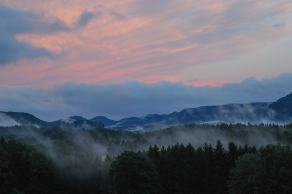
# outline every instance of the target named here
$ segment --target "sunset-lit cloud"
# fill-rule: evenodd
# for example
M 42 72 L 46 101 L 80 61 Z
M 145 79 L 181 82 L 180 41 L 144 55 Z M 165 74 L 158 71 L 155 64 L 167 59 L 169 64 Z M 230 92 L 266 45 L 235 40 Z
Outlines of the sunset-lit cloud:
M 102 85 L 127 83 L 133 81 L 146 84 L 165 82 L 197 88 L 204 87 L 221 87 L 229 83 L 242 81 L 250 77 L 254 77 L 259 79 L 270 78 L 283 73 L 292 72 L 292 56 L 288 51 L 292 49 L 292 2 L 288 0 L 245 1 L 227 0 L 134 0 L 113 1 L 89 0 L 59 0 L 44 1 L 38 0 L 0 0 L 0 86 L 32 87 L 47 90 L 69 83 Z
M 292 36 L 292 2 L 288 0 L 243 1 L 231 0 L 106 0 L 53 0 L 49 1 L 33 0 L 0 0 L 0 110 L 6 110 L 30 112 L 48 120 L 78 114 L 85 116 L 105 115 L 115 118 L 142 115 L 149 113 L 167 113 L 185 108 L 211 104 L 263 101 L 272 101 L 292 91 L 291 84 L 291 74 L 280 74 L 292 72 Z

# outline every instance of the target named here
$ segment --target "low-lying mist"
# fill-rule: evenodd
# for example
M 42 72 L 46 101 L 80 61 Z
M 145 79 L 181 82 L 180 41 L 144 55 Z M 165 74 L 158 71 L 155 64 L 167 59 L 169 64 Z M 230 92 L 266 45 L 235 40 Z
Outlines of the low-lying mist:
M 5 128 L 1 129 L 1 135 L 5 137 L 17 139 L 33 145 L 51 159 L 61 171 L 71 175 L 80 176 L 88 176 L 98 172 L 102 172 L 108 168 L 110 163 L 110 159 L 126 150 L 137 151 L 142 151 L 147 149 L 152 145 L 162 146 L 166 147 L 176 144 L 190 144 L 195 147 L 199 147 L 208 144 L 215 145 L 219 140 L 226 148 L 231 141 L 240 146 L 246 145 L 260 147 L 270 144 L 292 144 L 292 126 L 262 125 L 232 125 L 222 124 L 217 126 L 209 125 L 190 125 L 173 127 L 156 131 L 144 133 L 136 133 L 103 129 L 85 130 L 53 128 L 43 129 L 30 129 L 18 127 L 14 128 Z
M 283 137 L 285 132 L 288 132 L 288 129 L 284 127 L 272 126 L 263 126 L 227 125 L 214 126 L 202 125 L 189 125 L 191 126 L 186 126 L 170 128 L 160 132 L 152 134 L 149 134 L 148 140 L 149 144 L 156 144 L 160 146 L 167 146 L 172 145 L 177 143 L 182 144 L 192 144 L 195 148 L 206 144 L 215 145 L 219 141 L 226 147 L 231 142 L 241 146 L 247 145 L 251 146 L 260 147 L 270 144 L 278 144 L 287 143 L 286 137 Z

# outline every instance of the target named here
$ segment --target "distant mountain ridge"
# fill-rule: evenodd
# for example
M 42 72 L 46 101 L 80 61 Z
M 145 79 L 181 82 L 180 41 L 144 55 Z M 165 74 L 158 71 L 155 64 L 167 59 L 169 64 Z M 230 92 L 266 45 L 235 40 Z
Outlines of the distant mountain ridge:
M 185 109 L 179 112 L 174 112 L 170 114 L 151 114 L 144 117 L 134 117 L 122 119 L 118 121 L 113 125 L 107 126 L 105 127 L 126 128 L 133 130 L 138 130 L 142 128 L 148 129 L 157 128 L 161 128 L 175 125 L 190 124 L 194 123 L 201 124 L 207 124 L 230 123 L 265 123 L 278 122 L 274 118 L 275 112 L 268 107 L 273 103 L 252 103 L 250 104 L 232 104 L 216 106 L 201 106 L 203 107 Z
M 99 128 L 103 128 L 104 126 L 103 124 L 99 122 L 95 122 L 79 116 L 74 116 L 67 118 L 69 119 L 64 119 L 51 122 L 44 121 L 38 118 L 31 114 L 22 112 L 0 112 L 0 127 L 9 127 L 20 126 L 24 127 L 43 128 L 55 127 L 66 128 L 71 128 L 86 129 Z
M 271 104 L 270 108 L 274 110 L 276 112 L 276 116 L 275 116 L 277 120 L 283 121 L 287 120 L 291 120 L 292 116 L 292 93 L 288 95 L 282 98 L 281 98 L 275 102 Z
M 249 123 L 253 124 L 266 123 L 273 123 L 284 124 L 292 122 L 292 93 L 282 98 L 281 98 L 275 102 L 264 102 L 244 104 L 230 104 L 214 106 L 200 106 L 202 107 L 184 109 L 179 112 L 175 112 L 168 114 L 150 114 L 143 117 L 134 117 L 126 118 L 116 121 L 111 120 L 111 124 L 105 124 L 106 127 L 115 128 L 126 128 L 132 130 L 149 129 L 166 127 L 176 125 L 197 123 L 202 124 L 234 123 Z
M 90 120 L 94 122 L 101 123 L 102 123 L 106 126 L 110 126 L 114 125 L 119 121 L 112 120 L 104 116 L 97 116 L 91 119 Z
M 39 128 L 50 127 L 73 128 L 82 129 L 103 128 L 103 127 L 116 129 L 135 130 L 148 130 L 161 128 L 176 125 L 189 124 L 193 123 L 206 124 L 229 123 L 249 123 L 253 124 L 266 123 L 279 123 L 284 124 L 292 122 L 292 93 L 274 102 L 268 102 L 244 104 L 231 104 L 215 106 L 205 106 L 194 108 L 183 109 L 182 111 L 168 114 L 150 114 L 143 117 L 131 117 L 115 121 L 103 116 L 97 116 L 91 119 L 87 119 L 79 116 L 73 116 L 66 119 L 50 122 L 44 121 L 28 113 L 8 112 L 0 112 L 0 127 L 22 126 Z

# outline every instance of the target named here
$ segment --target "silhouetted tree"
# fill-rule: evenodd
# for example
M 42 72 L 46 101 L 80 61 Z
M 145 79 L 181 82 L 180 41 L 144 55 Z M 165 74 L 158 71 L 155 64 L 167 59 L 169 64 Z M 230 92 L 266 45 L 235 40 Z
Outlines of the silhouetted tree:
M 245 194 L 256 193 L 273 194 L 275 193 L 280 194 L 284 194 L 292 193 L 292 153 L 290 148 L 285 146 L 268 146 L 256 153 L 252 154 L 248 153 L 244 155 L 237 161 L 234 169 L 232 169 L 229 183 L 230 193 L 233 194 Z
M 158 175 L 155 167 L 151 160 L 146 157 L 140 153 L 129 152 L 125 152 L 117 157 L 115 161 L 111 165 L 110 175 L 112 180 L 113 188 L 114 193 L 121 194 L 153 194 L 157 193 L 158 187 Z

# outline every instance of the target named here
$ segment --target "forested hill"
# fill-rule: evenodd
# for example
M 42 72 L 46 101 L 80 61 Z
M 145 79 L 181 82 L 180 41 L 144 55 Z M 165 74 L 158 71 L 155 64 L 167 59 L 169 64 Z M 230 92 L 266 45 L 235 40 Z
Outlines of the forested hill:
M 291 94 L 282 98 L 275 102 L 270 105 L 270 108 L 276 112 L 276 119 L 279 120 L 285 121 L 286 120 L 290 120 L 292 117 L 292 94 Z
M 283 126 L 273 125 L 244 125 L 240 124 L 200 125 L 193 124 L 191 125 L 177 126 L 155 131 L 143 133 L 136 133 L 125 131 L 118 131 L 96 128 L 90 130 L 84 129 L 56 128 L 34 128 L 12 127 L 0 128 L 0 136 L 4 138 L 0 140 L 0 188 L 2 194 L 13 194 L 17 193 L 30 194 L 61 194 L 65 193 L 76 194 L 162 194 L 219 193 L 244 194 L 255 193 L 278 194 L 291 193 L 292 153 L 289 147 L 292 143 L 292 125 Z M 274 182 L 267 186 L 265 182 Z
M 257 124 L 263 123 L 286 124 L 292 122 L 292 93 L 274 102 L 248 103 L 250 104 L 231 104 L 215 106 L 206 106 L 195 108 L 191 108 L 185 109 L 179 112 L 175 112 L 168 114 L 150 114 L 143 117 L 135 117 L 125 118 L 117 121 L 109 119 L 103 116 L 97 116 L 91 119 L 78 116 L 73 116 L 66 119 L 61 119 L 51 122 L 44 121 L 28 113 L 6 112 L 0 112 L 0 126 L 5 127 L 12 127 L 16 126 L 40 128 L 48 128 L 52 127 L 82 129 L 106 128 L 131 131 L 149 131 L 178 125 L 191 124 L 208 124 L 233 123 L 231 124 L 241 123 L 248 124 L 246 123 Z
M 0 139 L 0 189 L 2 194 L 14 194 L 18 193 L 27 194 L 62 194 L 66 193 L 75 194 L 169 194 L 190 194 L 194 193 L 207 194 L 215 193 L 220 194 L 248 194 L 252 193 L 267 194 L 285 194 L 292 193 L 292 150 L 287 146 L 267 146 L 260 149 L 248 146 L 241 147 L 231 143 L 225 149 L 219 141 L 215 146 L 207 145 L 195 148 L 190 144 L 186 146 L 178 144 L 173 146 L 161 147 L 153 146 L 142 152 L 131 152 L 127 151 L 116 157 L 108 157 L 102 160 L 97 158 L 89 163 L 83 163 L 83 169 L 78 166 L 78 172 L 75 165 L 65 168 L 60 166 L 54 161 L 33 147 L 15 141 Z M 86 170 L 90 170 L 89 174 Z
M 151 114 L 144 117 L 135 117 L 123 119 L 115 122 L 113 121 L 105 125 L 108 127 L 112 127 L 125 128 L 134 130 L 163 128 L 163 127 L 176 125 L 196 123 L 204 124 L 237 123 L 250 123 L 254 124 L 267 123 L 286 124 L 292 122 L 292 94 L 291 94 L 279 99 L 275 102 L 266 102 L 243 104 L 231 104 L 215 106 L 206 106 L 195 108 L 191 108 L 185 109 L 179 112 L 174 112 L 170 114 L 158 115 L 160 114 Z M 103 120 L 97 120 L 101 122 Z

